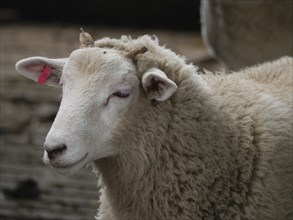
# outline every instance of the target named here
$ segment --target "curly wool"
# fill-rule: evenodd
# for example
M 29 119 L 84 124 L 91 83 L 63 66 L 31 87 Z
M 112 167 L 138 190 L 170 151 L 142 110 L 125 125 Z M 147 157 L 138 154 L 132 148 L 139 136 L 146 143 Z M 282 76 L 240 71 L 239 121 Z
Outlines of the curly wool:
M 101 174 L 101 205 L 97 219 L 226 219 L 286 219 L 293 217 L 292 204 L 292 58 L 286 57 L 279 60 L 250 68 L 228 75 L 207 73 L 203 75 L 198 74 L 197 69 L 192 65 L 187 65 L 184 59 L 171 51 L 158 45 L 158 41 L 148 36 L 134 39 L 125 36 L 120 39 L 105 38 L 95 42 L 96 47 L 114 48 L 123 53 L 145 45 L 148 50 L 146 53 L 137 55 L 135 61 L 139 79 L 148 68 L 156 67 L 165 72 L 167 76 L 177 84 L 178 88 L 174 95 L 167 101 L 153 105 L 144 97 L 140 97 L 137 105 L 130 108 L 118 123 L 111 143 L 119 148 L 119 156 L 95 161 L 95 169 Z

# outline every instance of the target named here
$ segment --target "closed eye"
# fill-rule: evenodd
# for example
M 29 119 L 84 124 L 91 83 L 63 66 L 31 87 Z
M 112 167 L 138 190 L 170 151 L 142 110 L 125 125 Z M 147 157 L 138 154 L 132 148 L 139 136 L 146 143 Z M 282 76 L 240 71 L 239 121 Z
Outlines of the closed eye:
M 105 106 L 107 106 L 109 102 L 110 99 L 116 97 L 121 99 L 125 99 L 125 98 L 129 97 L 130 93 L 131 92 L 125 91 L 117 91 L 113 93 L 108 97 L 108 98 L 105 104 Z
M 129 92 L 119 91 L 115 92 L 112 94 L 112 95 L 116 97 L 122 98 L 126 98 L 130 95 Z

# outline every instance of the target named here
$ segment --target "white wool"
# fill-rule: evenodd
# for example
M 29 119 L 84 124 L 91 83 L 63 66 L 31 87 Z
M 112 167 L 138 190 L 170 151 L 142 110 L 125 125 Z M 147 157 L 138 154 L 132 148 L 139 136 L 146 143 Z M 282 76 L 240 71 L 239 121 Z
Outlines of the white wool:
M 234 219 L 287 219 L 293 216 L 292 205 L 292 117 L 292 58 L 287 57 L 231 74 L 199 74 L 196 67 L 185 63 L 184 59 L 166 48 L 159 46 L 158 41 L 146 35 L 137 39 L 126 37 L 119 39 L 104 38 L 95 42 L 95 47 L 76 50 L 66 59 L 59 62 L 46 58 L 28 58 L 17 63 L 17 69 L 25 75 L 35 80 L 42 74 L 44 63 L 53 69 L 62 70 L 63 96 L 59 112 L 46 139 L 44 158 L 45 162 L 63 173 L 73 173 L 88 163 L 92 163 L 100 179 L 101 193 L 101 204 L 97 219 Z M 53 71 L 46 84 L 59 84 L 61 79 Z

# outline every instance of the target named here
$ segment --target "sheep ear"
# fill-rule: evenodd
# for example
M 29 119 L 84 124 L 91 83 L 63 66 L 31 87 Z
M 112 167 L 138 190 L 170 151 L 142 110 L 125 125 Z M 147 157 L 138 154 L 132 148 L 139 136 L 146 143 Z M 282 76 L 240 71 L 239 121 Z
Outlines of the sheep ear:
M 170 98 L 176 90 L 177 86 L 173 81 L 168 78 L 164 72 L 156 68 L 152 68 L 142 75 L 142 85 L 147 95 L 150 100 L 164 101 Z
M 51 59 L 43 57 L 28 57 L 30 58 L 23 59 L 17 62 L 15 66 L 17 71 L 22 74 L 28 78 L 33 80 L 41 84 L 45 84 L 50 86 L 61 87 L 62 83 L 61 82 L 61 77 L 63 69 L 64 66 L 67 60 L 67 58 L 59 59 Z

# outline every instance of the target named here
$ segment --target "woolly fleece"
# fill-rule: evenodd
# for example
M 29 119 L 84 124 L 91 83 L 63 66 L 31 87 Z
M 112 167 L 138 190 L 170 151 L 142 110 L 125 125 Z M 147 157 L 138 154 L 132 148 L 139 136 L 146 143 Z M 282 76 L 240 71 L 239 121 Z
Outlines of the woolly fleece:
M 144 46 L 149 50 L 145 53 L 137 55 L 134 61 L 137 68 L 137 76 L 140 80 L 143 73 L 151 67 L 156 67 L 165 72 L 167 76 L 177 84 L 178 89 L 169 100 L 155 104 L 148 101 L 142 91 L 137 105 L 127 111 L 118 124 L 112 141 L 119 149 L 119 156 L 95 161 L 94 167 L 101 179 L 101 205 L 97 219 L 143 219 L 148 220 L 159 219 L 163 220 L 212 219 L 247 219 L 251 220 L 268 219 L 293 219 L 292 182 L 292 87 L 292 70 L 293 60 L 289 57 L 284 57 L 276 61 L 263 64 L 230 74 L 219 73 L 215 74 L 208 72 L 201 75 L 195 66 L 186 64 L 184 58 L 159 45 L 157 39 L 145 36 L 135 39 L 124 36 L 120 39 L 104 38 L 95 42 L 96 47 L 117 49 L 119 51 L 127 51 Z

